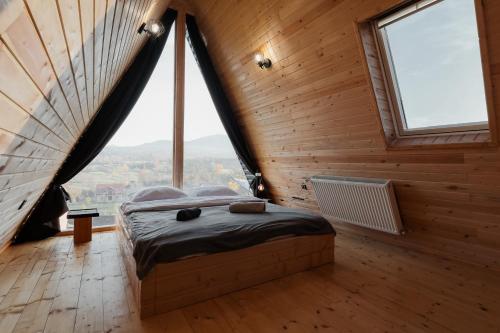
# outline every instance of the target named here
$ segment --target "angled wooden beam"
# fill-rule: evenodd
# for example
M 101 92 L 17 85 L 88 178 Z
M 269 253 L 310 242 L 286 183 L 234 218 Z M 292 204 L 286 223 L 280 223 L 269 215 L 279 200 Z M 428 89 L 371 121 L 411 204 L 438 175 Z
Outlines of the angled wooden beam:
M 183 175 L 184 143 L 184 114 L 185 62 L 185 11 L 180 7 L 178 11 L 175 29 L 175 68 L 174 107 L 174 123 L 173 146 L 173 185 L 179 188 L 183 188 Z

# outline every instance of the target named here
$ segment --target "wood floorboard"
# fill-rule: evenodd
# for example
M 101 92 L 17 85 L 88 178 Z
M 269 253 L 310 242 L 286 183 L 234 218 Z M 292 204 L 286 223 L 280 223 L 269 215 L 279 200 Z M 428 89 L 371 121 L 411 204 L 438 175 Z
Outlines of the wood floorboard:
M 336 239 L 336 263 L 298 274 L 140 321 L 120 256 L 116 234 L 111 232 L 93 234 L 93 242 L 73 247 L 72 237 L 59 237 L 8 248 L 0 257 L 0 332 L 179 332 L 183 333 L 206 332 L 240 332 L 244 333 L 285 332 L 500 332 L 500 276 L 486 267 L 475 266 L 423 254 L 340 232 Z

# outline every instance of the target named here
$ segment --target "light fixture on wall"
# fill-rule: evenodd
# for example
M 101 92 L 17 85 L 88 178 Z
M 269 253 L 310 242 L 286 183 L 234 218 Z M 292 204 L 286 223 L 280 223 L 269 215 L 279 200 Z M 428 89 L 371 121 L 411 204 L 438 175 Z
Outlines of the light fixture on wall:
M 141 34 L 142 32 L 146 32 L 149 36 L 156 37 L 154 38 L 161 36 L 165 31 L 165 29 L 161 21 L 157 20 L 149 20 L 148 22 L 142 23 L 138 30 L 138 33 Z
M 270 59 L 269 58 L 265 58 L 263 54 L 261 52 L 257 52 L 255 55 L 255 61 L 260 68 L 263 69 L 269 69 L 272 65 L 272 63 Z
M 265 188 L 264 183 L 263 185 L 263 181 L 262 174 L 260 173 L 256 173 L 255 175 L 258 186 L 257 184 L 257 191 L 260 192 L 264 192 Z

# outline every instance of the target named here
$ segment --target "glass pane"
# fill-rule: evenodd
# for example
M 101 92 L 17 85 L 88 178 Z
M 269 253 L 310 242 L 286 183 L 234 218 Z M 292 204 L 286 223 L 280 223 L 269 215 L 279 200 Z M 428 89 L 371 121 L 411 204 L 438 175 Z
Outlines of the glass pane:
M 184 189 L 188 190 L 194 187 L 208 185 L 226 185 L 242 194 L 248 194 L 248 184 L 238 159 L 217 113 L 202 75 L 187 40 L 186 39 L 185 80 L 186 84 L 185 89 L 184 161 Z
M 445 0 L 389 25 L 385 27 L 388 46 L 392 59 L 408 129 L 412 129 L 433 126 L 442 126 L 487 121 L 487 113 L 477 27 L 473 0 Z
M 114 224 L 114 217 L 119 206 L 126 201 L 139 189 L 143 187 L 163 184 L 172 185 L 172 159 L 174 68 L 174 26 L 171 32 L 159 61 L 145 89 L 128 117 L 105 148 L 90 164 L 68 183 L 64 185 L 72 197 L 73 202 L 69 204 L 70 209 L 85 208 L 98 208 L 101 217 L 92 219 L 95 226 Z M 72 220 L 67 220 L 67 227 L 72 229 Z M 61 226 L 65 226 L 65 219 L 61 219 Z

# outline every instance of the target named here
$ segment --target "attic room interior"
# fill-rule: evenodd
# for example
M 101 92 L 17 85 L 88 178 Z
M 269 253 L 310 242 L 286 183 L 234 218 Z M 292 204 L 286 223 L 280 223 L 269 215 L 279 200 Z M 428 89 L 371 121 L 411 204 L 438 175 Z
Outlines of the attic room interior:
M 0 0 L 0 332 L 500 332 L 500 132 L 500 1 L 493 0 L 31 0 Z

